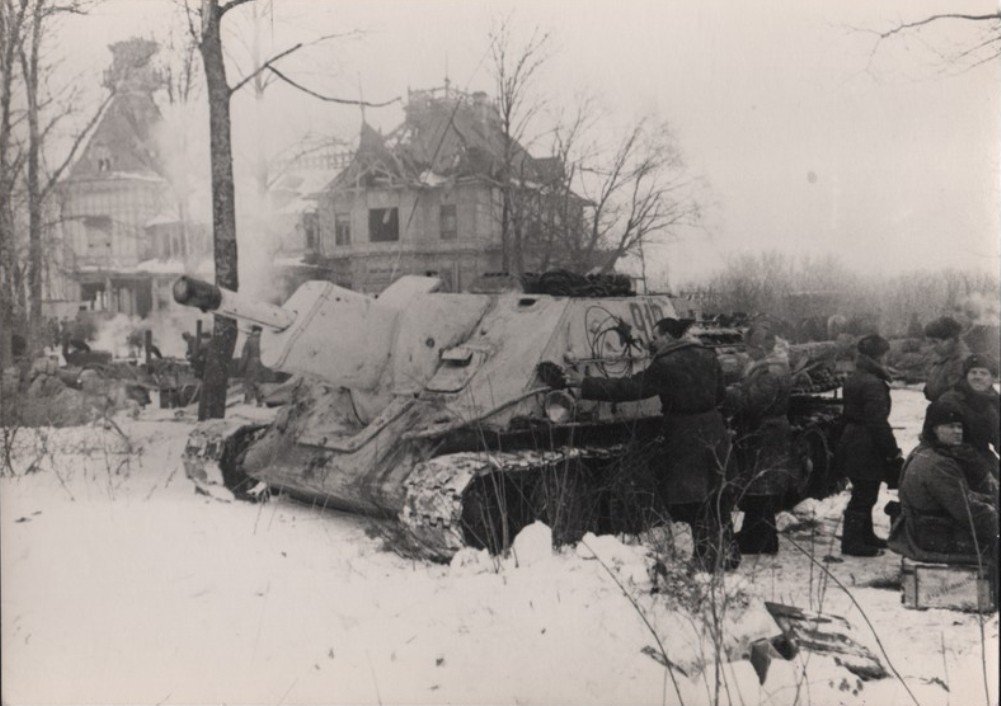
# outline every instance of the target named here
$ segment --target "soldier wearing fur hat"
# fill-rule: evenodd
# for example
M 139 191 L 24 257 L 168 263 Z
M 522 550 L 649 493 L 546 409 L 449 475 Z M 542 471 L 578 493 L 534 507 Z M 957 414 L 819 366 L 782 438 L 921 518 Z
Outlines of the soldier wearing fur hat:
M 935 401 L 963 378 L 963 362 L 970 354 L 970 350 L 960 337 L 962 325 L 952 317 L 944 316 L 929 323 L 925 328 L 925 336 L 932 344 L 932 357 L 927 371 L 924 395 L 930 401 Z
M 777 339 L 770 322 L 762 321 L 752 324 L 745 334 L 746 351 L 751 359 L 742 372 L 740 381 L 727 389 L 726 407 L 732 415 L 736 434 L 735 449 L 739 470 L 739 505 L 744 513 L 743 526 L 736 539 L 742 554 L 775 554 L 778 550 L 778 539 L 775 521 L 780 499 L 798 481 L 798 472 L 791 453 L 791 430 L 788 413 L 793 384 L 788 357 L 776 348 Z
M 867 557 L 876 556 L 887 543 L 875 535 L 873 529 L 872 510 L 877 500 L 880 484 L 886 479 L 894 480 L 902 462 L 901 453 L 888 420 L 892 405 L 889 387 L 890 376 L 883 364 L 883 360 L 890 347 L 888 341 L 875 333 L 859 340 L 855 360 L 855 370 L 844 385 L 844 414 L 846 426 L 836 450 L 834 462 L 852 482 L 851 497 L 844 515 L 841 549 L 843 554 Z
M 647 368 L 630 377 L 614 378 L 585 377 L 574 369 L 566 372 L 567 384 L 581 387 L 581 396 L 586 399 L 613 401 L 633 401 L 659 396 L 663 418 L 664 445 L 659 460 L 658 493 L 674 519 L 687 522 L 692 526 L 695 564 L 707 570 L 735 568 L 739 563 L 739 554 L 732 543 L 728 509 L 721 496 L 730 466 L 730 440 L 720 408 L 724 395 L 723 372 L 715 353 L 684 336 L 692 321 L 665 318 L 656 323 L 651 344 L 652 360 Z
M 976 452 L 996 479 L 998 475 L 998 456 L 1001 421 L 999 421 L 999 408 L 1001 401 L 994 387 L 998 371 L 997 363 L 989 357 L 973 353 L 963 361 L 963 378 L 939 398 L 943 401 L 947 401 L 962 410 L 965 433 L 964 442 Z
M 986 563 L 992 574 L 995 596 L 997 591 L 997 553 L 998 531 L 997 484 L 989 474 L 977 473 L 976 466 L 969 466 L 969 449 L 963 444 L 964 416 L 961 409 L 948 401 L 939 399 L 928 407 L 919 445 L 909 456 L 902 472 L 899 494 L 902 512 L 891 528 L 889 548 L 916 561 L 977 565 Z

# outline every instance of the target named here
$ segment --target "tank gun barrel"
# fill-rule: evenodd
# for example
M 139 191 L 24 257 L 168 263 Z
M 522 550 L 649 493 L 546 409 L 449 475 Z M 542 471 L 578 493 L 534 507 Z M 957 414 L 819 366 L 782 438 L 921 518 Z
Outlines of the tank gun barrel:
M 183 305 L 195 307 L 205 312 L 210 311 L 241 320 L 247 321 L 272 331 L 280 332 L 290 327 L 295 322 L 296 314 L 279 306 L 257 301 L 211 283 L 182 275 L 173 283 L 173 295 L 176 302 Z

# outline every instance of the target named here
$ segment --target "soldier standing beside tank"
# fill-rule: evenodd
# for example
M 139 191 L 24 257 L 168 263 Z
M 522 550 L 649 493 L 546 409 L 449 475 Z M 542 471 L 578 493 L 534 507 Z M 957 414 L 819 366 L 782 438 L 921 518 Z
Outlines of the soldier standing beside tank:
M 879 335 L 872 334 L 859 339 L 855 361 L 855 370 L 844 385 L 844 414 L 846 426 L 835 453 L 835 463 L 851 481 L 851 497 L 844 513 L 841 548 L 842 553 L 852 556 L 871 557 L 878 555 L 887 542 L 875 536 L 873 529 L 872 510 L 877 501 L 880 484 L 887 478 L 895 488 L 902 457 L 889 422 L 891 403 L 889 384 L 890 376 L 882 362 L 890 347 L 889 343 Z
M 243 378 L 244 392 L 244 401 L 248 403 L 254 401 L 257 406 L 261 406 L 263 397 L 259 386 L 264 368 L 261 360 L 260 343 L 261 327 L 253 324 L 244 344 L 241 354 L 240 372 Z
M 683 337 L 691 322 L 666 317 L 656 323 L 651 348 L 653 356 L 649 366 L 638 374 L 622 378 L 592 378 L 570 369 L 567 374 L 568 385 L 580 387 L 583 399 L 612 401 L 633 401 L 659 396 L 663 415 L 665 442 L 660 460 L 662 466 L 657 478 L 659 496 L 667 506 L 673 519 L 690 523 L 693 537 L 693 562 L 698 568 L 711 571 L 718 568 L 729 570 L 739 565 L 739 554 L 733 542 L 728 507 L 724 501 L 723 492 L 730 463 L 730 443 L 724 420 L 718 408 L 724 396 L 723 372 L 716 355 L 698 343 Z
M 932 358 L 928 368 L 924 390 L 925 397 L 930 401 L 934 401 L 960 381 L 963 376 L 963 362 L 970 354 L 969 348 L 960 338 L 962 327 L 954 318 L 943 316 L 929 323 L 925 329 L 925 335 L 932 345 Z
M 776 349 L 776 337 L 768 323 L 758 322 L 750 327 L 745 334 L 746 349 L 751 360 L 744 369 L 740 381 L 727 389 L 726 408 L 732 413 L 736 432 L 735 453 L 740 472 L 738 481 L 739 505 L 744 513 L 743 527 L 736 540 L 742 554 L 775 554 L 778 550 L 778 538 L 775 522 L 780 500 L 799 478 L 791 453 L 791 429 L 788 417 L 789 403 L 793 384 L 788 359 Z

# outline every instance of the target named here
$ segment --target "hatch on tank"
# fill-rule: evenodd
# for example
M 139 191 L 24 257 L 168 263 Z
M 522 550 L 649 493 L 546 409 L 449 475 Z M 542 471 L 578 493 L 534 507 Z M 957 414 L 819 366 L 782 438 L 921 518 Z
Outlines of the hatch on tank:
M 480 367 L 490 353 L 486 350 L 469 346 L 457 346 L 442 352 L 440 366 L 426 386 L 427 391 L 443 393 L 453 393 L 461 391 Z

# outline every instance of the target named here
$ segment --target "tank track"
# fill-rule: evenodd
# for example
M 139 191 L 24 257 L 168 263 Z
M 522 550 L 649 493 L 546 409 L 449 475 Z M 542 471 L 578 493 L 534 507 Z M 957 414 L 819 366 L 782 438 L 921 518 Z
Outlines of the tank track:
M 476 479 L 493 473 L 514 474 L 541 473 L 566 462 L 580 460 L 605 460 L 624 455 L 626 448 L 622 443 L 608 446 L 582 447 L 564 447 L 553 450 L 526 450 L 503 452 L 464 452 L 442 455 L 418 464 L 405 482 L 406 496 L 399 519 L 415 541 L 421 552 L 431 558 L 447 561 L 458 551 L 467 545 L 463 525 L 464 502 L 468 491 Z

